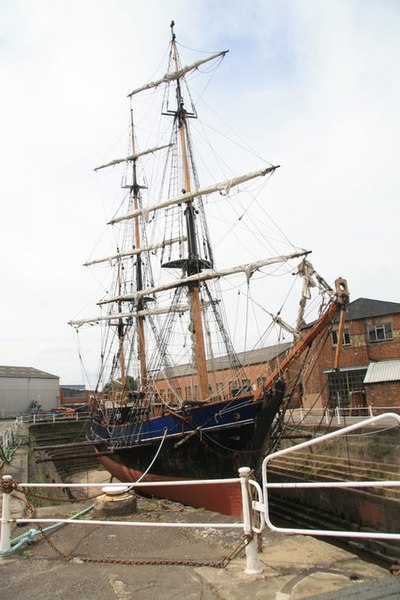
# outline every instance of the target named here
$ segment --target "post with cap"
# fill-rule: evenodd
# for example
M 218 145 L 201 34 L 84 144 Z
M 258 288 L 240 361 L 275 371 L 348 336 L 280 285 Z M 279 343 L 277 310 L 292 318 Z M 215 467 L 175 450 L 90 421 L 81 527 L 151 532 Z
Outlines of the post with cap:
M 3 554 L 10 550 L 11 546 L 11 533 L 10 518 L 11 514 L 10 507 L 10 490 L 6 489 L 7 483 L 12 479 L 12 475 L 3 475 L 1 484 L 2 483 L 1 487 L 3 492 L 2 503 L 1 529 L 0 534 L 0 559 Z
M 244 534 L 250 538 L 246 546 L 246 567 L 245 572 L 250 575 L 256 575 L 262 573 L 263 569 L 259 559 L 257 548 L 257 538 L 252 529 L 252 514 L 251 493 L 249 480 L 251 473 L 251 469 L 248 467 L 241 467 L 239 470 L 242 498 L 243 524 Z

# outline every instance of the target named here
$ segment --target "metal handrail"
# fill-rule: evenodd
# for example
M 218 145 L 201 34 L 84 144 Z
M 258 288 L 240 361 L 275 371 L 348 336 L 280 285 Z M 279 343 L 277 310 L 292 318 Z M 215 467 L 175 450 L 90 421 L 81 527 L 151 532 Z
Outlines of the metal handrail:
M 390 418 L 394 420 L 400 425 L 400 416 L 395 413 L 385 413 L 348 426 L 322 436 L 276 452 L 266 457 L 263 462 L 262 467 L 262 487 L 264 494 L 264 514 L 266 526 L 273 531 L 290 534 L 295 534 L 319 536 L 365 538 L 373 539 L 394 540 L 400 539 L 400 533 L 367 532 L 347 531 L 278 527 L 272 523 L 269 516 L 268 493 L 269 489 L 321 488 L 399 487 L 400 487 L 400 481 L 396 480 L 392 481 L 366 481 L 312 482 L 274 483 L 269 483 L 267 476 L 267 468 L 269 463 L 275 458 L 283 456 L 319 444 L 346 434 L 369 425 L 374 425 L 385 419 Z

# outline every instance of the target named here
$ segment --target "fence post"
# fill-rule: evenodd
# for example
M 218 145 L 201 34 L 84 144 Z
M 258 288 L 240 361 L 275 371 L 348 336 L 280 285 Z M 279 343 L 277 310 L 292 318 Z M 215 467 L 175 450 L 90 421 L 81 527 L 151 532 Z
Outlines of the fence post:
M 9 551 L 11 547 L 11 527 L 9 522 L 11 513 L 10 508 L 10 493 L 3 490 L 2 505 L 1 529 L 0 536 L 0 559 L 1 557 L 1 553 L 4 552 Z M 3 482 L 11 481 L 12 477 L 11 475 L 4 475 L 2 478 Z
M 339 424 L 341 424 L 340 415 L 340 410 L 338 406 L 335 409 L 335 411 L 338 425 Z
M 251 513 L 252 508 L 251 503 L 251 496 L 249 480 L 251 469 L 247 467 L 240 467 L 239 471 L 241 487 L 243 518 L 243 527 L 245 535 L 252 536 L 246 547 L 246 567 L 245 572 L 251 575 L 260 574 L 263 570 L 259 560 L 257 549 L 257 538 L 252 530 Z
M 371 405 L 368 405 L 368 410 L 370 418 L 371 417 L 373 417 L 373 413 Z

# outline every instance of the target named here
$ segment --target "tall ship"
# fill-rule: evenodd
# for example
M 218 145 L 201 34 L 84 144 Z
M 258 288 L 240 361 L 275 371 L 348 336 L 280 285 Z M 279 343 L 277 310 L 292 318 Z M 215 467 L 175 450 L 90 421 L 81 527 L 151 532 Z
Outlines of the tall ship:
M 306 250 L 291 247 L 289 253 L 259 255 L 258 242 L 266 237 L 261 221 L 262 211 L 250 218 L 248 208 L 256 204 L 257 195 L 278 167 L 266 162 L 243 174 L 231 174 L 228 155 L 224 156 L 226 177 L 201 183 L 192 128 L 198 116 L 188 85 L 190 78 L 212 74 L 226 54 L 224 50 L 182 66 L 173 22 L 166 75 L 130 91 L 129 149 L 122 158 L 116 158 L 97 167 L 97 171 L 122 169 L 122 198 L 119 209 L 109 218 L 116 246 L 107 255 L 89 260 L 85 266 L 110 271 L 110 281 L 94 317 L 73 319 L 70 324 L 78 331 L 91 327 L 101 328 L 98 375 L 91 400 L 90 439 L 94 442 L 99 461 L 115 477 L 124 482 L 147 481 L 155 485 L 145 489 L 148 493 L 232 515 L 240 512 L 239 485 L 184 485 L 156 486 L 159 482 L 235 478 L 241 465 L 258 471 L 264 457 L 279 447 L 285 415 L 297 387 L 288 373 L 295 367 L 300 376 L 314 341 L 343 315 L 348 296 L 346 281 L 338 278 L 333 289 L 314 270 Z M 249 353 L 236 351 L 227 320 L 233 309 L 224 307 L 224 295 L 240 281 L 245 284 L 247 298 L 260 310 L 261 304 L 251 295 L 254 282 L 265 301 L 272 296 L 272 286 L 280 274 L 302 282 L 296 325 L 287 326 L 281 315 L 265 311 L 273 326 L 292 338 L 273 362 L 263 366 L 258 377 L 249 378 L 243 358 Z M 153 107 L 159 95 L 161 119 L 152 146 L 141 150 L 137 134 L 144 130 L 135 123 L 135 113 L 146 101 Z M 305 309 L 313 287 L 323 304 L 312 326 L 304 327 Z M 235 243 L 227 246 L 222 235 L 233 221 L 238 225 Z M 235 317 L 245 328 L 244 338 L 250 334 L 246 308 Z M 249 238 L 241 237 L 241 232 L 249 223 L 254 229 Z M 219 264 L 215 246 L 224 251 L 224 265 Z M 209 159 L 211 166 L 219 160 L 210 148 Z M 213 231 L 209 227 L 208 211 L 214 214 Z M 215 206 L 222 226 L 215 226 Z M 204 174 L 212 173 L 202 164 Z M 261 333 L 258 344 L 265 340 Z

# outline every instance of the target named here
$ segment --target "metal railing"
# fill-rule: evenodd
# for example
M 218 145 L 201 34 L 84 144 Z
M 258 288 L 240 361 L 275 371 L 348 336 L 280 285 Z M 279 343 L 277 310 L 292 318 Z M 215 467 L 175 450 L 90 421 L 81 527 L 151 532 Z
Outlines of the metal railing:
M 132 489 L 140 489 L 148 487 L 154 487 L 155 482 L 143 482 L 108 484 L 105 488 L 103 483 L 21 483 L 13 482 L 11 476 L 4 475 L 1 482 L 3 491 L 3 497 L 0 540 L 0 558 L 8 557 L 13 551 L 13 544 L 20 548 L 20 539 L 16 539 L 16 545 L 11 539 L 11 524 L 37 524 L 44 525 L 48 524 L 71 525 L 75 524 L 84 525 L 103 525 L 131 527 L 152 527 L 185 528 L 240 529 L 248 539 L 245 547 L 246 557 L 246 574 L 253 574 L 262 573 L 257 550 L 257 541 L 254 535 L 259 529 L 252 527 L 252 510 L 250 486 L 257 483 L 250 480 L 251 469 L 245 467 L 240 469 L 238 478 L 223 479 L 156 482 L 157 487 L 169 486 L 230 484 L 237 483 L 241 489 L 243 520 L 239 522 L 226 523 L 176 522 L 128 521 L 70 518 L 11 518 L 11 509 L 10 499 L 12 489 L 21 490 L 36 488 L 44 489 L 49 488 L 76 488 L 102 488 L 111 494 L 113 489 L 119 489 L 123 486 L 126 492 Z M 30 542 L 35 536 L 40 534 L 39 530 L 29 531 Z
M 310 408 L 302 407 L 288 411 L 286 414 L 286 421 L 294 420 L 295 422 L 300 421 L 305 424 L 313 423 L 323 421 L 327 424 L 335 424 L 340 425 L 350 423 L 357 421 L 365 421 L 370 418 L 382 414 L 382 411 L 389 411 L 389 413 L 396 413 L 400 414 L 400 407 L 393 406 L 389 407 L 373 406 L 369 405 L 361 407 Z
M 63 422 L 68 421 L 80 421 L 88 419 L 90 416 L 90 411 L 77 411 L 73 414 L 61 412 L 54 411 L 50 411 L 47 413 L 27 413 L 20 415 L 16 417 L 16 424 L 30 423 L 34 424 L 39 423 L 53 423 L 61 421 Z
M 230 523 L 212 523 L 127 521 L 69 518 L 11 518 L 11 493 L 14 489 L 22 491 L 28 488 L 103 488 L 104 483 L 22 483 L 14 482 L 10 475 L 4 475 L 0 481 L 0 490 L 2 490 L 2 506 L 0 544 L 0 558 L 5 558 L 23 543 L 24 538 L 20 536 L 15 540 L 11 541 L 11 527 L 12 523 L 66 525 L 99 525 L 145 527 L 241 529 L 247 538 L 246 553 L 246 573 L 251 574 L 261 573 L 262 569 L 259 559 L 256 535 L 262 533 L 265 527 L 273 531 L 289 534 L 300 534 L 304 535 L 392 540 L 400 540 L 400 533 L 347 531 L 278 527 L 271 522 L 269 515 L 269 498 L 268 493 L 270 489 L 317 488 L 359 488 L 382 487 L 400 487 L 400 481 L 356 481 L 269 483 L 267 475 L 267 467 L 274 458 L 296 452 L 367 426 L 374 425 L 388 419 L 400 426 L 400 416 L 394 413 L 386 413 L 381 415 L 356 423 L 322 436 L 274 453 L 265 458 L 262 465 L 262 486 L 252 478 L 252 471 L 247 467 L 239 468 L 239 478 L 222 479 L 155 482 L 143 482 L 108 484 L 103 491 L 126 486 L 126 490 L 167 486 L 228 484 L 237 483 L 241 487 L 242 510 L 243 517 L 241 521 Z M 40 534 L 40 530 L 34 529 L 27 533 L 30 541 Z M 257 499 L 253 501 L 252 496 L 256 495 Z
M 276 458 L 311 447 L 354 431 L 363 427 L 377 424 L 389 419 L 400 425 L 400 416 L 394 413 L 386 413 L 361 421 L 322 436 L 276 452 L 266 457 L 262 465 L 262 482 L 263 502 L 253 503 L 253 507 L 261 513 L 267 527 L 273 531 L 289 534 L 297 534 L 319 536 L 362 538 L 390 540 L 400 540 L 400 533 L 345 531 L 278 527 L 273 524 L 269 516 L 269 503 L 268 490 L 273 489 L 297 489 L 306 488 L 310 489 L 337 488 L 400 487 L 400 480 L 380 481 L 351 481 L 317 482 L 270 483 L 267 478 L 268 473 L 267 468 L 270 462 Z

